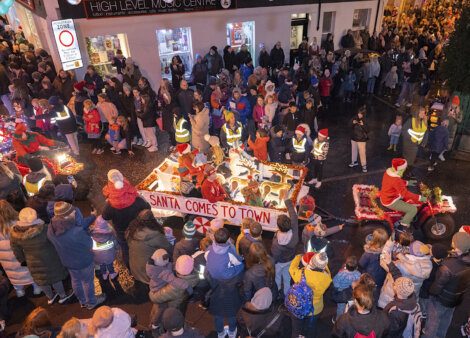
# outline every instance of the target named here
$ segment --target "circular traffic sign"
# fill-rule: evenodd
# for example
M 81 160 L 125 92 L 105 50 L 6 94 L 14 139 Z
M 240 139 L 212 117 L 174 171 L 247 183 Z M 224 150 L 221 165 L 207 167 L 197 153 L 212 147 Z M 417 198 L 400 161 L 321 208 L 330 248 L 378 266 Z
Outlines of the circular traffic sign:
M 72 33 L 68 30 L 63 30 L 59 35 L 59 42 L 65 47 L 70 47 L 74 42 L 74 38 Z

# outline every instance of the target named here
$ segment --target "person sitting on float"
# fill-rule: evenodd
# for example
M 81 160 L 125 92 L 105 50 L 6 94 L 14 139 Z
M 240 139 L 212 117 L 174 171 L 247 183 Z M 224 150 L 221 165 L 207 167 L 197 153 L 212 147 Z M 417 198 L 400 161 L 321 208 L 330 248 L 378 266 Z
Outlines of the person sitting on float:
M 178 160 L 179 167 L 178 170 L 181 177 L 188 175 L 192 176 L 196 175 L 199 171 L 193 164 L 195 157 L 198 152 L 196 149 L 192 151 L 189 143 L 179 143 L 176 148 L 179 155 Z
M 20 123 L 16 125 L 15 131 L 13 134 L 13 140 L 12 144 L 15 151 L 16 151 L 16 155 L 20 162 L 24 162 L 33 155 L 37 155 L 42 151 L 46 151 L 50 149 L 50 147 L 57 145 L 56 141 L 49 139 L 42 135 L 36 132 L 27 131 L 26 124 Z
M 212 203 L 216 203 L 216 202 L 225 200 L 227 198 L 227 194 L 220 182 L 218 182 L 216 169 L 212 165 L 207 165 L 204 170 L 205 176 L 206 176 L 202 184 L 201 191 L 202 197 Z
M 382 205 L 392 210 L 393 210 L 405 213 L 399 224 L 394 224 L 400 230 L 404 230 L 400 226 L 408 230 L 411 222 L 417 213 L 418 209 L 413 203 L 426 202 L 426 197 L 408 191 L 407 186 L 411 186 L 416 185 L 416 181 L 412 180 L 407 181 L 402 178 L 407 166 L 407 161 L 402 158 L 394 158 L 392 161 L 392 166 L 386 170 L 383 176 L 380 198 Z
M 251 177 L 248 185 L 242 188 L 241 192 L 245 200 L 245 203 L 251 206 L 254 206 L 263 207 L 263 200 L 259 187 L 259 183 Z

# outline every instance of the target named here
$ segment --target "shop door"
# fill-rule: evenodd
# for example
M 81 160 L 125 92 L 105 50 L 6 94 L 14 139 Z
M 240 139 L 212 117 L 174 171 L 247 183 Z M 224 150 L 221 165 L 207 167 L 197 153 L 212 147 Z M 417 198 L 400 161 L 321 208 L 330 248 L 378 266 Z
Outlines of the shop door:
M 297 59 L 298 55 L 298 48 L 304 38 L 308 39 L 307 33 L 308 31 L 309 13 L 301 13 L 297 14 L 291 14 L 291 25 L 290 48 L 290 66 L 292 66 Z

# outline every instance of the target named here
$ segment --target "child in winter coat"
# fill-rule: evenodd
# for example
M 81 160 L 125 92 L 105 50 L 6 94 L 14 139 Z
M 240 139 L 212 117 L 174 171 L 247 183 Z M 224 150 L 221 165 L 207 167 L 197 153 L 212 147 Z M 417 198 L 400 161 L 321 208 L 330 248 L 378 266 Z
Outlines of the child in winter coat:
M 342 230 L 345 224 L 341 224 L 337 226 L 329 227 L 322 223 L 322 217 L 314 212 L 315 210 L 313 208 L 312 213 L 309 217 L 308 222 L 304 228 L 302 232 L 302 243 L 304 247 L 307 251 L 315 250 L 318 245 L 315 245 L 318 241 L 314 239 L 312 243 L 311 239 L 314 237 L 321 238 L 327 237 L 338 232 Z M 321 248 L 324 246 L 318 246 Z M 310 244 L 310 247 L 307 246 Z
M 330 98 L 333 85 L 333 81 L 330 76 L 330 71 L 329 69 L 325 69 L 323 77 L 321 77 L 319 84 L 319 90 L 321 98 L 322 105 L 324 106 L 326 110 L 328 110 L 328 106 L 330 102 Z
M 343 84 L 344 96 L 344 101 L 347 102 L 351 102 L 352 100 L 353 93 L 355 92 L 356 84 L 356 76 L 353 69 L 350 69 L 347 75 L 345 76 Z
M 265 120 L 266 128 L 270 128 L 272 124 L 275 117 L 278 106 L 278 102 L 274 99 L 274 94 L 272 95 L 266 95 L 265 102 L 265 108 L 264 106 L 265 114 Z
M 264 98 L 260 95 L 259 95 L 256 100 L 256 104 L 254 105 L 253 112 L 253 120 L 255 121 L 257 128 L 262 128 L 265 121 L 265 109 Z
M 397 151 L 397 147 L 401 133 L 402 129 L 402 121 L 403 119 L 401 115 L 397 115 L 395 121 L 390 127 L 388 131 L 388 136 L 390 137 L 390 141 L 389 146 L 387 150 L 392 150 L 395 152 Z
M 101 120 L 100 115 L 98 110 L 90 99 L 86 99 L 83 104 L 83 119 L 85 123 L 85 132 L 87 133 L 87 137 L 91 140 L 93 149 L 91 154 L 101 154 L 105 151 L 102 148 L 100 139 L 101 133 Z
M 263 161 L 267 161 L 268 159 L 268 154 L 267 145 L 269 141 L 269 137 L 264 129 L 259 129 L 256 133 L 256 139 L 253 141 L 249 135 L 248 141 L 248 145 L 251 150 L 253 150 L 254 154 L 254 155 L 258 160 Z
M 262 239 L 261 237 L 262 231 L 262 227 L 260 223 L 256 222 L 252 222 L 250 225 L 249 230 L 239 241 L 237 251 L 242 257 L 246 257 L 249 251 L 251 244 L 257 242 L 262 243 Z
M 371 275 L 374 279 L 378 289 L 381 288 L 384 282 L 386 274 L 385 270 L 380 266 L 380 255 L 382 252 L 383 248 L 389 237 L 386 231 L 381 228 L 377 228 L 372 234 L 371 238 L 366 238 L 366 243 L 364 246 L 364 252 L 359 260 L 359 266 L 362 271 Z
M 205 298 L 205 295 L 210 288 L 209 282 L 205 279 L 204 275 L 206 268 L 207 261 L 206 260 L 206 254 L 209 248 L 212 244 L 212 240 L 208 237 L 204 237 L 199 243 L 199 250 L 195 252 L 192 256 L 194 260 L 194 269 L 198 276 L 199 280 L 197 285 L 194 290 L 194 298 L 202 300 Z
M 95 338 L 117 337 L 124 338 L 134 338 L 137 330 L 132 328 L 132 318 L 128 313 L 119 308 L 115 307 L 102 306 L 96 310 L 91 319 L 91 322 L 89 326 L 91 333 L 93 333 Z
M 100 216 L 99 215 L 90 228 L 90 232 L 93 242 L 93 248 L 94 262 L 99 268 L 99 272 L 104 280 L 108 280 L 108 276 L 112 280 L 116 278 L 118 274 L 115 270 L 113 264 L 116 256 L 117 246 L 117 242 L 114 230 L 111 225 Z
M 384 95 L 388 97 L 390 97 L 398 82 L 397 66 L 392 66 L 391 70 L 387 73 L 382 82 L 383 83 L 385 87 L 385 91 Z
M 184 225 L 182 233 L 183 238 L 176 243 L 174 247 L 173 254 L 173 264 L 175 264 L 178 258 L 183 255 L 192 255 L 198 250 L 199 246 L 199 239 L 195 238 L 196 232 L 196 225 L 191 221 L 187 221 Z
M 333 279 L 333 285 L 339 292 L 352 286 L 353 282 L 359 279 L 361 274 L 358 270 L 358 262 L 356 256 L 349 256 L 346 260 L 345 264 L 338 272 Z M 336 318 L 343 314 L 347 303 L 337 303 L 337 313 Z
M 47 134 L 51 128 L 49 120 L 45 120 L 38 119 L 35 123 L 35 127 L 38 128 L 40 132 Z M 34 116 L 38 116 L 43 114 L 43 110 L 39 103 L 40 99 L 35 98 L 36 99 L 32 99 L 31 104 L 33 109 L 34 115 Z M 48 103 L 46 99 L 47 104 L 48 106 Z M 42 100 L 44 100 L 45 99 L 41 99 Z

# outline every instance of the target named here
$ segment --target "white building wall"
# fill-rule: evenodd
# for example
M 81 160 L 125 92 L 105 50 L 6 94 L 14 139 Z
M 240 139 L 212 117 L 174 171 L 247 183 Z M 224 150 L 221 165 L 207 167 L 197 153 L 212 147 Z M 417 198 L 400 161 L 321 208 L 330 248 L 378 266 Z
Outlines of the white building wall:
M 80 42 L 85 68 L 88 63 L 88 56 L 84 37 L 112 34 L 126 33 L 131 56 L 154 86 L 160 82 L 161 76 L 161 69 L 157 47 L 156 29 L 171 29 L 181 27 L 191 27 L 193 55 L 197 53 L 204 55 L 212 45 L 216 45 L 221 53 L 223 48 L 226 44 L 226 24 L 232 22 L 255 21 L 255 33 L 256 59 L 259 52 L 258 44 L 264 42 L 269 51 L 277 41 L 281 41 L 286 57 L 289 58 L 289 49 L 291 18 L 291 14 L 300 13 L 309 13 L 310 18 L 309 31 L 309 37 L 316 36 L 319 43 L 321 39 L 323 12 L 336 11 L 335 27 L 334 31 L 335 39 L 335 44 L 337 48 L 342 35 L 352 26 L 354 9 L 371 8 L 370 29 L 372 33 L 376 12 L 377 0 L 339 3 L 330 3 L 322 4 L 319 31 L 316 30 L 318 4 L 306 5 L 254 8 L 218 11 L 134 16 L 118 18 L 86 19 L 74 20 Z M 45 41 L 43 41 L 45 47 L 54 52 L 53 55 L 58 55 L 53 36 L 50 22 L 58 19 L 57 1 L 44 1 L 47 13 L 47 19 L 38 18 L 37 23 L 44 33 Z M 84 69 L 76 71 L 79 79 L 84 73 Z M 55 56 L 55 63 L 60 66 L 60 60 Z

